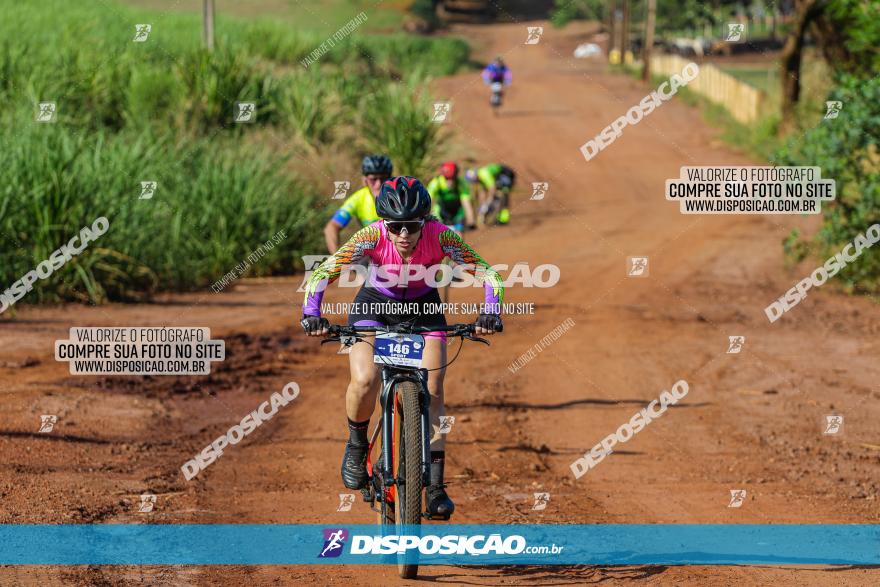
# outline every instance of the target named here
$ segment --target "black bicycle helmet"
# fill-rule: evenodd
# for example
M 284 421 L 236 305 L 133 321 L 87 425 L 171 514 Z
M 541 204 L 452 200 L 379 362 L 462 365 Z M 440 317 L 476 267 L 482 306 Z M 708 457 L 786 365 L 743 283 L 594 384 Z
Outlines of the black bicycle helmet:
M 381 155 L 367 155 L 362 162 L 362 171 L 363 175 L 373 174 L 380 175 L 391 175 L 393 171 L 393 165 L 391 160 L 387 156 Z
M 509 167 L 502 164 L 501 168 L 496 177 L 495 186 L 500 189 L 511 189 L 515 180 L 515 172 Z
M 384 219 L 402 221 L 418 219 L 427 216 L 431 209 L 431 196 L 419 180 L 413 177 L 405 176 L 397 176 L 384 182 L 376 202 L 376 209 L 378 216 Z

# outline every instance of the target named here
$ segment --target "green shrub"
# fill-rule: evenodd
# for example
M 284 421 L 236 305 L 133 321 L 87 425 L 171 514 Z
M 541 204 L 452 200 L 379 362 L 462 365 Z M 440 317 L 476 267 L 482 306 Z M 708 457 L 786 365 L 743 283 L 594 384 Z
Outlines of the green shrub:
M 147 68 L 133 70 L 125 98 L 125 118 L 127 123 L 136 126 L 148 125 L 155 122 L 178 128 L 181 124 L 180 117 L 184 111 L 184 99 L 186 91 L 180 79 L 171 71 Z
M 255 266 L 252 273 L 265 274 L 292 269 L 291 259 L 319 249 L 320 239 L 316 229 L 325 210 L 310 190 L 282 173 L 283 159 L 230 137 L 176 142 L 169 136 L 124 133 L 112 135 L 102 131 L 92 134 L 75 134 L 62 125 L 33 125 L 26 126 L 19 135 L 3 137 L 0 152 L 0 229 L 6 237 L 0 250 L 0 278 L 7 286 L 35 267 L 76 233 L 102 215 L 112 223 L 108 232 L 29 295 L 33 300 L 83 296 L 93 300 L 143 298 L 161 287 L 182 290 L 205 287 L 243 261 L 246 255 L 281 229 L 289 236 Z M 159 182 L 153 199 L 138 199 L 142 180 Z
M 430 172 L 431 160 L 445 140 L 440 131 L 442 126 L 431 121 L 433 102 L 425 91 L 427 81 L 414 74 L 406 83 L 386 84 L 365 98 L 360 110 L 362 114 L 366 150 L 387 153 L 394 162 L 396 170 L 401 174 L 423 177 Z
M 330 52 L 306 69 L 299 62 L 327 38 L 270 21 L 246 22 L 218 17 L 216 50 L 210 54 L 201 47 L 199 15 L 145 12 L 120 6 L 47 0 L 36 3 L 0 0 L 0 95 L 7 107 L 0 112 L 0 276 L 4 290 L 100 215 L 109 218 L 111 230 L 27 295 L 26 301 L 140 299 L 162 289 L 202 289 L 221 277 L 280 229 L 289 235 L 250 271 L 257 274 L 289 272 L 300 255 L 322 250 L 320 230 L 329 212 L 325 189 L 309 186 L 291 172 L 291 163 L 260 143 L 270 137 L 295 137 L 313 149 L 316 160 L 323 153 L 362 156 L 364 149 L 391 153 L 399 169 L 422 170 L 439 147 L 438 127 L 430 122 L 429 78 L 423 74 L 449 74 L 467 62 L 468 47 L 460 40 L 415 38 L 404 35 L 360 37 L 356 34 L 337 42 Z M 235 101 L 257 103 L 257 124 L 233 123 Z M 33 122 L 38 101 L 57 101 L 57 120 L 53 125 Z M 154 23 L 148 42 L 134 43 L 135 23 Z M 141 181 L 159 182 L 153 199 L 138 200 Z M 406 85 L 394 82 L 419 70 Z
M 321 74 L 317 71 L 297 76 L 297 82 L 285 84 L 278 107 L 282 118 L 309 145 L 316 149 L 323 144 L 332 144 L 336 130 L 341 124 L 343 116 L 342 99 L 332 84 L 320 83 Z
M 602 0 L 556 0 L 550 18 L 552 25 L 560 29 L 573 20 L 580 19 L 591 19 L 600 20 L 604 18 L 605 4 Z
M 813 240 L 821 260 L 839 251 L 843 246 L 868 227 L 880 221 L 880 151 L 877 146 L 880 139 L 880 78 L 865 79 L 844 75 L 828 99 L 844 102 L 838 118 L 823 120 L 824 110 L 814 113 L 819 124 L 800 137 L 794 137 L 778 155 L 781 164 L 817 166 L 821 167 L 822 177 L 836 181 L 837 197 L 835 201 L 823 203 L 823 224 Z M 860 257 L 836 275 L 850 290 L 866 292 L 880 292 L 880 248 L 876 245 L 863 251 Z M 803 248 L 797 248 L 798 234 L 788 238 L 787 246 L 794 256 L 803 255 Z

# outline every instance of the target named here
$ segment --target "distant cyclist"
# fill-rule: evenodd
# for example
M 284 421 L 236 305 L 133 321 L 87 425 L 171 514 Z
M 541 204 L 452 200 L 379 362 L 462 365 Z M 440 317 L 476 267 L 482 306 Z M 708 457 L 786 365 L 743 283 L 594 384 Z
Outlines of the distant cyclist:
M 503 61 L 502 57 L 498 56 L 495 60 L 484 68 L 481 75 L 486 84 L 501 83 L 506 86 L 511 84 L 512 79 L 512 75 L 510 70 Z
M 379 273 L 372 266 L 368 281 L 355 296 L 355 307 L 360 309 L 348 316 L 348 325 L 363 326 L 395 325 L 405 323 L 417 326 L 446 326 L 437 289 L 426 282 L 425 276 L 404 278 L 409 273 L 404 267 L 432 267 L 445 259 L 472 266 L 470 272 L 483 282 L 486 307 L 475 322 L 477 334 L 490 334 L 503 329 L 499 314 L 503 293 L 503 283 L 499 275 L 456 233 L 430 215 L 431 197 L 418 179 L 410 177 L 396 177 L 383 184 L 377 203 L 377 211 L 383 220 L 361 229 L 351 239 L 315 270 L 307 283 L 301 324 L 308 336 L 326 336 L 330 322 L 321 316 L 321 302 L 326 286 L 339 277 L 344 266 L 366 259 L 384 271 Z M 367 482 L 368 425 L 376 404 L 380 370 L 373 360 L 373 349 L 368 342 L 356 342 L 349 356 L 351 376 L 346 395 L 346 408 L 349 432 L 341 473 L 344 485 L 350 489 L 361 489 Z M 445 412 L 443 397 L 446 356 L 446 334 L 436 330 L 426 334 L 422 367 L 428 369 L 428 389 L 431 397 L 430 412 L 433 427 L 438 427 Z M 427 507 L 432 516 L 448 517 L 455 508 L 444 489 L 445 435 L 436 432 L 431 440 L 431 484 L 427 489 Z M 390 283 L 379 284 L 377 275 L 383 272 L 403 277 Z
M 475 227 L 475 218 L 471 195 L 466 181 L 459 176 L 459 169 L 457 164 L 451 161 L 447 161 L 440 166 L 440 174 L 429 182 L 427 189 L 432 199 L 433 205 L 433 213 L 444 223 L 458 231 L 462 230 L 466 226 L 470 228 Z
M 504 63 L 501 57 L 497 57 L 495 61 L 487 66 L 481 74 L 484 81 L 491 89 L 490 103 L 493 113 L 497 116 L 503 100 L 504 87 L 510 85 L 512 78 L 510 70 Z
M 391 177 L 393 170 L 392 161 L 385 155 L 367 155 L 362 162 L 363 182 L 364 186 L 353 193 L 336 212 L 324 229 L 325 242 L 329 253 L 335 252 L 339 246 L 339 235 L 342 229 L 346 227 L 354 216 L 363 228 L 378 220 L 375 204 L 375 199 L 379 194 L 383 182 Z
M 513 188 L 515 180 L 515 173 L 512 168 L 500 163 L 494 163 L 475 169 L 468 169 L 465 175 L 467 181 L 474 186 L 478 198 L 479 206 L 478 218 L 483 219 L 492 207 L 493 201 L 497 196 L 499 201 L 496 222 L 500 224 L 508 224 L 510 215 L 509 210 L 509 192 Z

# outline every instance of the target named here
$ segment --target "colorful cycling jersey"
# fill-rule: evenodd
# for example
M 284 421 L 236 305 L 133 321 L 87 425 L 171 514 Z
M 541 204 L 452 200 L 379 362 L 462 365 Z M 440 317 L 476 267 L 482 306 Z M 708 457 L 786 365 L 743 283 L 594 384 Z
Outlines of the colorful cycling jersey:
M 480 183 L 485 189 L 489 189 L 495 186 L 495 181 L 497 176 L 503 167 L 499 164 L 490 164 L 477 169 L 477 177 Z
M 358 220 L 363 227 L 378 220 L 379 218 L 376 212 L 375 203 L 375 198 L 368 187 L 364 186 L 352 194 L 335 213 L 332 219 L 343 227 L 347 226 L 353 216 Z
M 436 204 L 443 202 L 459 202 L 471 199 L 468 183 L 458 178 L 453 182 L 449 182 L 444 176 L 437 176 L 429 182 L 427 189 L 432 198 L 432 201 Z
M 506 65 L 499 67 L 493 62 L 488 65 L 483 71 L 481 75 L 485 83 L 502 82 L 507 85 L 511 84 L 512 76 L 510 69 Z
M 319 316 L 321 301 L 327 285 L 337 279 L 345 266 L 358 263 L 361 259 L 368 258 L 371 263 L 367 286 L 395 300 L 411 300 L 422 296 L 436 288 L 427 283 L 425 279 L 440 280 L 443 273 L 430 271 L 447 257 L 456 265 L 471 265 L 467 270 L 483 283 L 487 307 L 500 309 L 503 296 L 503 283 L 499 274 L 493 269 L 456 233 L 437 220 L 428 220 L 423 227 L 421 236 L 409 261 L 404 262 L 394 245 L 389 239 L 383 222 L 376 222 L 360 230 L 333 255 L 323 262 L 312 274 L 306 283 L 303 316 Z
M 504 165 L 495 163 L 497 164 L 490 164 L 480 168 L 477 171 L 477 178 L 482 187 L 488 190 L 495 186 L 497 178 L 503 174 L 509 175 L 513 179 L 514 175 L 513 171 Z

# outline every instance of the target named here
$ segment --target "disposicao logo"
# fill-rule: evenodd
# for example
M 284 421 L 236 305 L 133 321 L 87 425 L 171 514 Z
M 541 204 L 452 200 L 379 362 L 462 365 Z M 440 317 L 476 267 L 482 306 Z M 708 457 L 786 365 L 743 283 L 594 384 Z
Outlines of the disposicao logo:
M 331 558 L 338 557 L 343 553 L 345 542 L 349 535 L 347 529 L 338 528 L 322 529 L 324 536 L 324 545 L 322 550 L 318 557 L 321 558 Z

